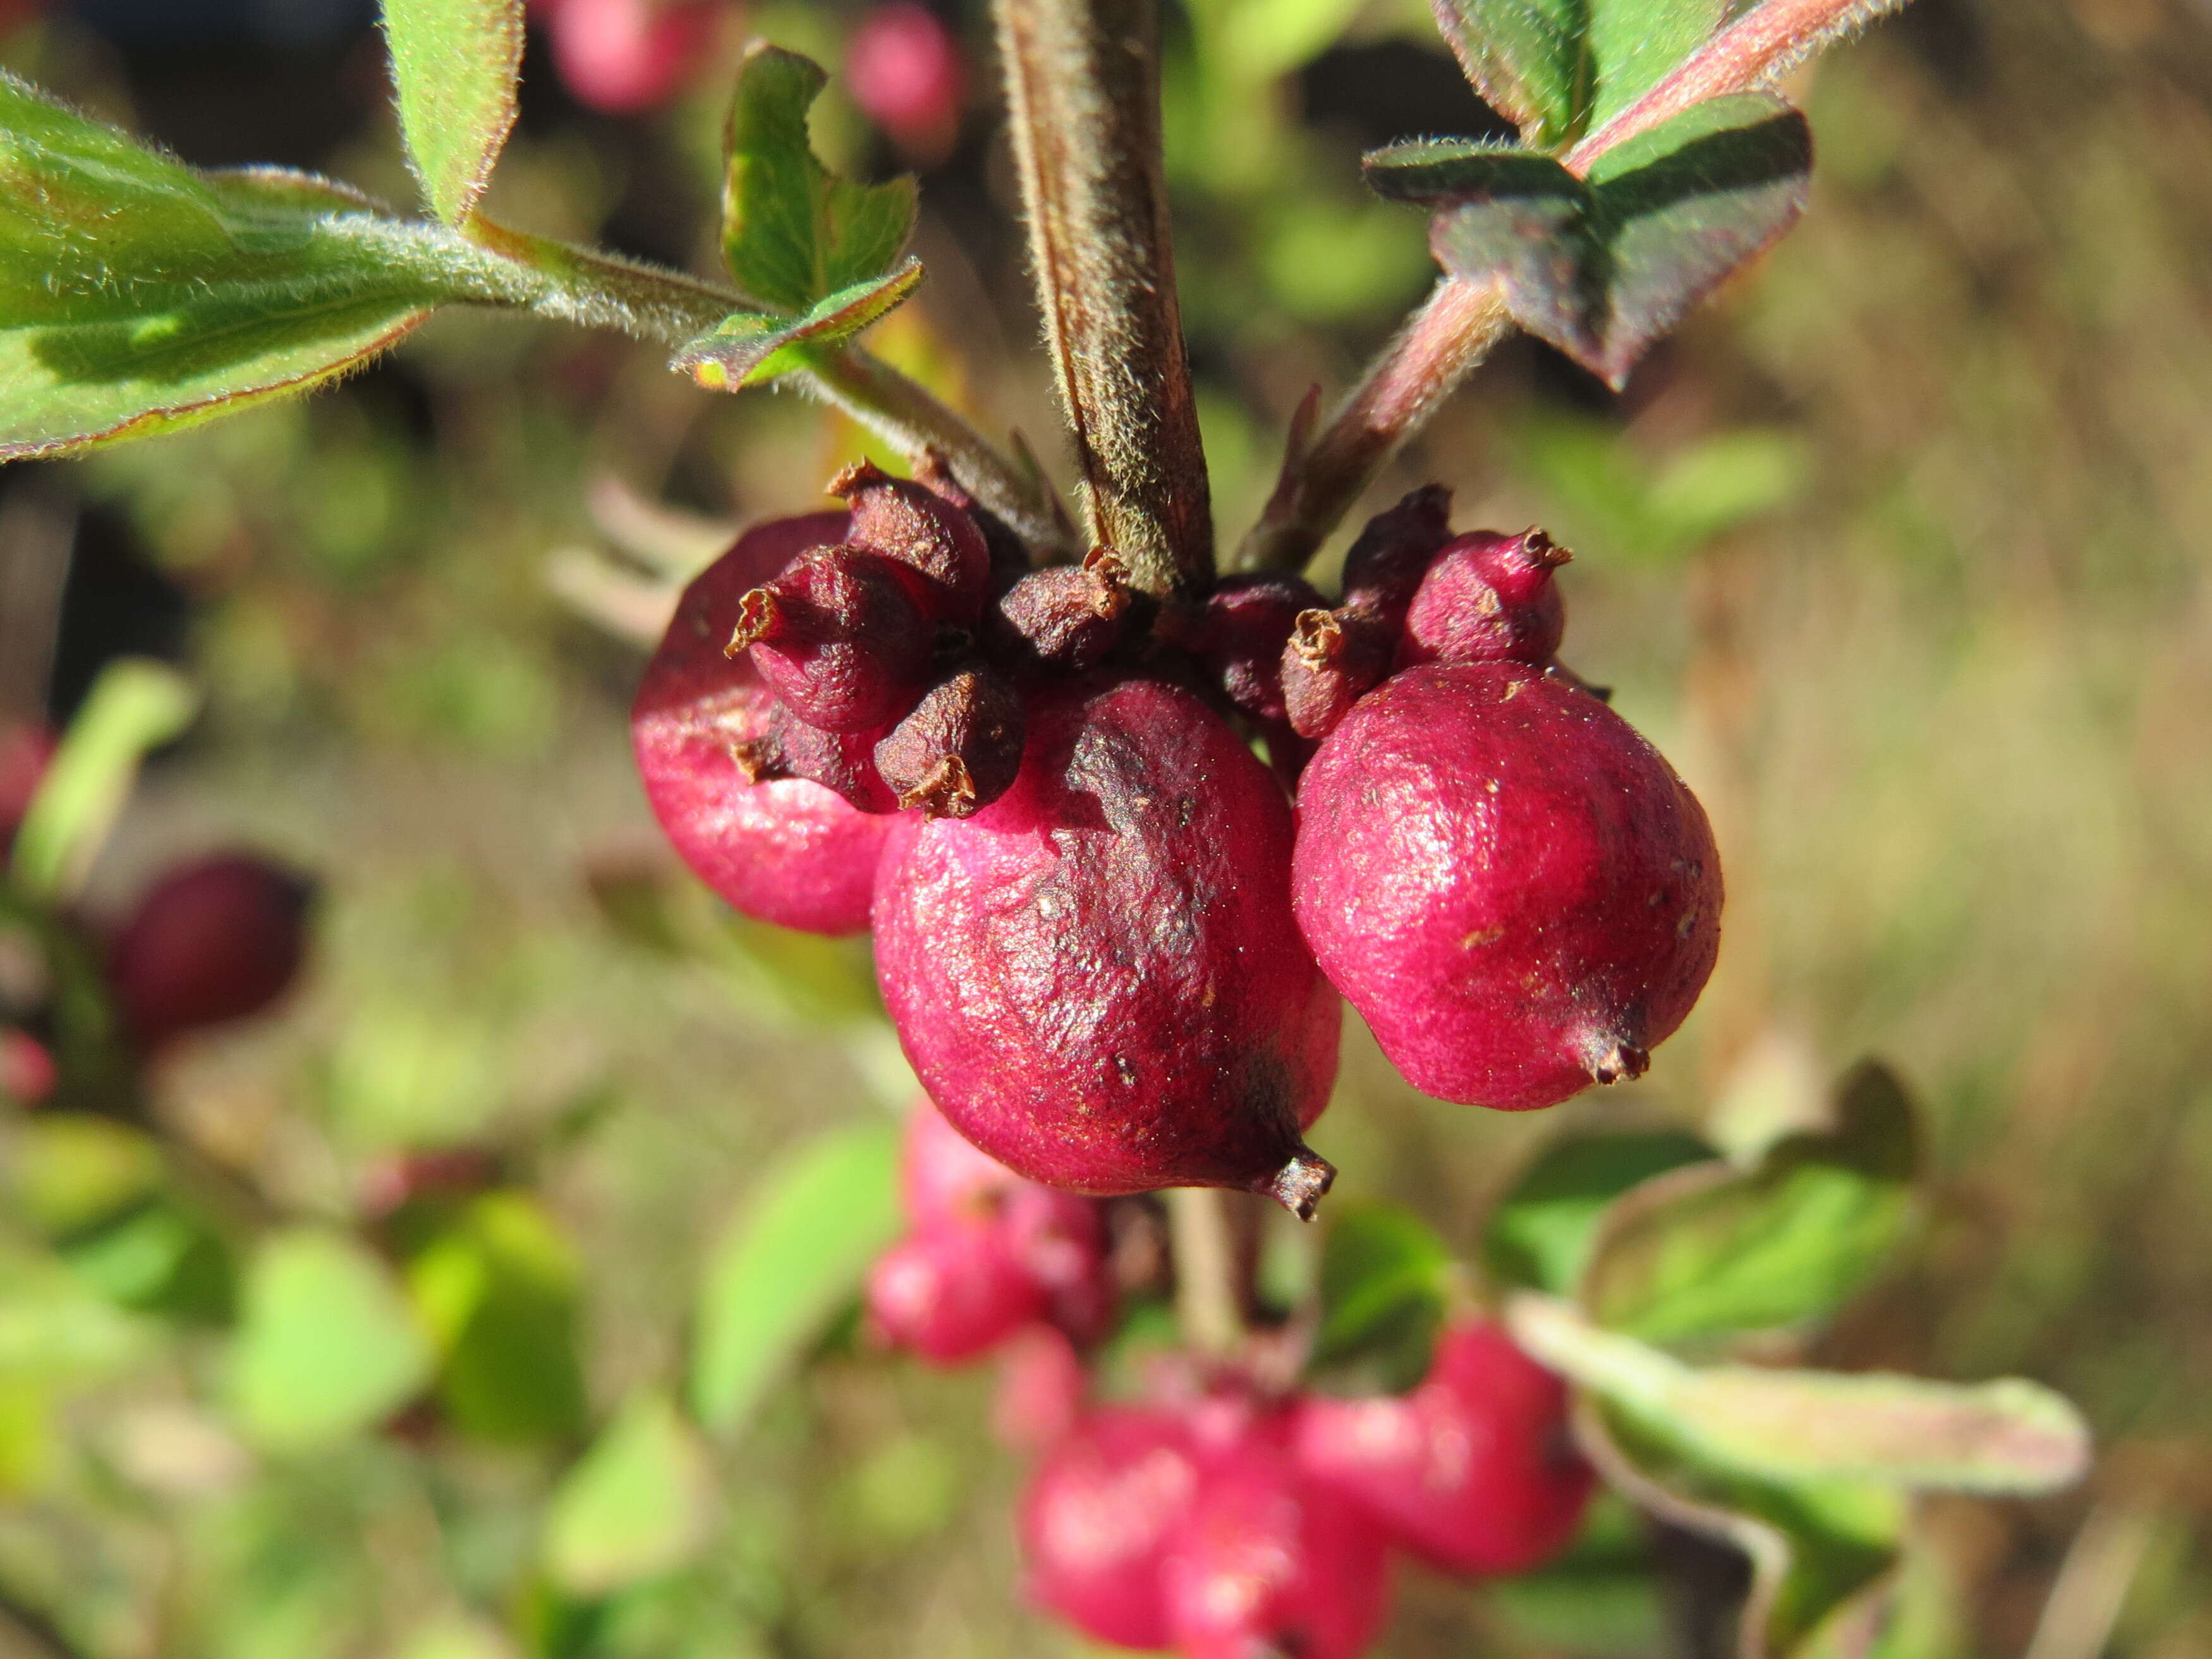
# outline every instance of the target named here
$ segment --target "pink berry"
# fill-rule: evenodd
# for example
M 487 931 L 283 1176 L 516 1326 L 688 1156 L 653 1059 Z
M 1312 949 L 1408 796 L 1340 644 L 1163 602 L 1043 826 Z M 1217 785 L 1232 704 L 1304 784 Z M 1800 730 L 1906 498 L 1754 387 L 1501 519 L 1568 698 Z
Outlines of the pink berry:
M 875 769 L 902 809 L 918 809 L 929 817 L 970 817 L 1011 787 L 1020 765 L 1025 715 L 1022 699 L 1012 683 L 988 665 L 970 660 L 947 672 L 872 750 Z
M 0 1027 L 0 1099 L 22 1106 L 36 1106 L 51 1096 L 59 1082 L 59 1069 L 50 1049 L 32 1034 L 15 1027 Z
M 852 732 L 887 726 L 902 717 L 919 697 L 932 649 L 933 632 L 891 561 L 854 545 L 811 550 L 762 585 L 740 596 L 726 654 L 748 653 L 764 683 L 797 718 L 828 732 Z
M 1085 1348 L 1109 1335 L 1119 1301 L 1108 1262 L 1109 1245 L 1103 1208 L 1098 1200 L 1024 1182 L 1006 1196 L 996 1226 L 1000 1237 L 1045 1297 L 1044 1318 Z
M 1565 607 L 1553 572 L 1573 556 L 1540 530 L 1532 529 L 1514 537 L 1476 532 L 1451 541 L 1431 562 L 1406 612 L 1396 660 L 1401 667 L 1431 661 L 1514 660 L 1540 666 L 1557 654 L 1565 630 Z
M 1043 1312 L 1045 1292 L 994 1228 L 952 1223 L 921 1227 L 884 1253 L 871 1268 L 866 1288 L 867 1308 L 874 1324 L 889 1340 L 938 1365 L 957 1364 L 987 1351 Z
M 965 77 L 957 44 L 943 22 L 927 8 L 911 0 L 893 0 L 872 9 L 848 43 L 843 72 L 856 105 L 904 151 L 925 162 L 940 160 L 951 151 L 957 134 Z
M 1321 745 L 1302 781 L 1292 894 L 1298 923 L 1329 977 L 1365 1018 L 1385 1054 L 1414 1086 L 1442 1098 L 1512 1110 L 1549 1106 L 1589 1085 L 1641 1074 L 1651 1048 L 1680 1025 L 1711 972 L 1717 951 L 1722 890 L 1719 860 L 1703 809 L 1653 747 L 1598 699 L 1519 663 L 1438 663 L 1405 671 L 1364 699 Z
M 253 854 L 216 854 L 166 872 L 143 896 L 112 943 L 108 958 L 110 988 L 125 1025 L 142 1050 L 151 1051 L 184 1033 L 222 1024 L 263 1012 L 290 988 L 306 952 L 306 915 L 314 889 L 306 878 Z
M 1178 1419 L 1166 1411 L 1109 1405 L 1090 1412 L 1040 1464 L 1024 1494 L 1017 1520 L 1031 1597 L 1096 1640 L 1130 1648 L 1155 1649 L 1169 1645 L 1170 1632 L 1161 1572 L 1170 1540 L 1178 1532 L 1199 1485 L 1198 1466 Z
M 1021 773 L 1008 794 L 969 819 L 902 820 L 879 871 L 874 918 L 879 982 L 908 1058 L 940 1111 L 971 1141 L 1029 1179 L 1101 1195 L 1195 1184 L 1267 1190 L 1308 1212 L 1334 1172 L 1302 1146 L 1298 1133 L 1324 1107 L 1334 1072 L 1340 1009 L 1293 928 L 1286 902 L 1290 817 L 1279 787 L 1234 732 L 1192 694 L 1146 679 L 1058 687 L 1035 698 Z
M 1566 1547 L 1579 1523 L 1592 1490 L 1594 1475 L 1568 1440 L 1566 1391 L 1558 1377 L 1530 1361 L 1495 1325 L 1470 1321 L 1443 1334 L 1428 1378 L 1408 1396 L 1349 1400 L 1309 1396 L 1297 1407 L 1295 1433 L 1297 1459 L 1311 1480 L 1366 1511 L 1408 1550 L 1439 1570 L 1464 1574 L 1513 1574 L 1536 1568 Z
M 1226 576 L 1207 598 L 1191 646 L 1231 705 L 1262 724 L 1280 725 L 1287 721 L 1283 684 L 1283 655 L 1300 615 L 1307 611 L 1326 611 L 1322 599 L 1309 583 L 1293 575 L 1257 574 Z
M 580 103 L 608 113 L 629 114 L 653 107 L 665 100 L 703 55 L 717 9 L 690 0 L 559 0 L 545 6 L 555 64 L 563 83 Z
M 1334 611 L 1315 609 L 1299 613 L 1280 657 L 1280 685 L 1288 722 L 1297 736 L 1316 741 L 1326 737 L 1359 700 L 1389 675 L 1396 640 L 1392 626 L 1369 611 L 1343 607 Z
M 992 1427 L 1002 1443 L 1018 1450 L 1042 1454 L 1072 1434 L 1081 1420 L 1088 1382 L 1083 1363 L 1069 1337 L 1054 1326 L 1039 1324 L 1018 1333 L 1003 1345 L 998 1357 L 1000 1373 L 992 1407 Z
M 1198 1492 L 1162 1559 L 1161 1582 L 1171 1642 L 1184 1659 L 1249 1659 L 1257 1655 L 1296 1655 L 1300 1659 L 1357 1659 L 1376 1638 L 1388 1610 L 1389 1569 L 1384 1533 L 1369 1516 L 1305 1479 L 1276 1434 L 1255 1434 L 1201 1468 Z
M 770 521 L 751 529 L 686 588 L 664 639 L 649 663 L 631 713 L 633 750 L 650 805 L 678 855 L 721 897 L 750 917 L 832 936 L 865 928 L 878 856 L 893 820 L 861 812 L 818 784 L 797 777 L 754 782 L 732 754 L 767 733 L 774 700 L 749 662 L 726 660 L 724 651 L 742 594 L 772 579 L 803 551 L 842 540 L 849 527 L 846 514 L 836 512 Z
M 949 1221 L 988 1223 L 996 1216 L 1006 1197 L 1022 1184 L 1022 1178 L 970 1143 L 953 1127 L 925 1095 L 918 1097 L 909 1112 L 902 1144 L 900 1194 L 907 1216 L 919 1228 Z
M 1130 599 L 1125 566 L 1112 549 L 1094 547 L 1079 566 L 1058 566 L 1030 572 L 1013 582 L 985 614 L 982 624 L 982 645 L 994 661 L 1025 683 L 1050 672 L 1083 671 L 1095 666 L 1118 640 Z

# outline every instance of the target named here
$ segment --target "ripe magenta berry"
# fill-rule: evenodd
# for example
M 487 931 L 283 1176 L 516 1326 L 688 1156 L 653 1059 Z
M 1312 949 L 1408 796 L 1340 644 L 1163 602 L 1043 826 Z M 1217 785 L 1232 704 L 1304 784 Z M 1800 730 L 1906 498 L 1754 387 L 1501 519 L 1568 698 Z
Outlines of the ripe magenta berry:
M 931 817 L 968 817 L 1001 796 L 1013 782 L 1021 761 L 1024 721 L 1023 701 L 1012 684 L 992 668 L 973 661 L 958 665 L 941 678 L 872 750 L 875 769 L 902 809 L 919 809 Z
M 110 945 L 108 981 L 125 1024 L 142 1050 L 151 1052 L 180 1034 L 246 1018 L 269 1007 L 289 988 L 301 966 L 306 949 L 306 916 L 314 890 L 307 879 L 253 854 L 234 853 L 215 855 L 166 872 L 143 896 Z
M 1108 1337 L 1117 1310 L 1117 1292 L 1108 1264 L 1109 1244 L 1102 1204 L 1083 1195 L 1023 1182 L 1006 1195 L 996 1225 L 1000 1237 L 1045 1297 L 1044 1317 L 1076 1342 L 1089 1347 Z
M 1395 632 L 1437 553 L 1451 539 L 1449 517 L 1451 493 L 1446 487 L 1430 484 L 1409 493 L 1399 503 L 1370 520 L 1346 554 L 1343 568 L 1341 602 L 1346 608 L 1372 615 Z
M 1346 607 L 1333 611 L 1316 609 L 1299 613 L 1280 659 L 1280 683 L 1286 716 L 1293 730 L 1302 738 L 1316 740 L 1327 736 L 1361 697 L 1381 683 L 1389 672 L 1396 642 L 1395 627 L 1370 611 Z
M 1357 1659 L 1375 1638 L 1388 1609 L 1389 1571 L 1385 1535 L 1373 1519 L 1304 1478 L 1277 1434 L 1258 1433 L 1201 1465 L 1197 1492 L 1161 1561 L 1161 1583 L 1170 1638 L 1183 1659 L 1250 1659 L 1256 1655 L 1296 1655 L 1300 1659 Z
M 1573 556 L 1540 530 L 1531 529 L 1514 537 L 1477 532 L 1455 539 L 1434 556 L 1406 612 L 1397 658 L 1401 667 L 1431 661 L 1514 660 L 1540 666 L 1559 651 L 1565 629 L 1565 607 L 1553 572 Z
M 1083 1363 L 1069 1337 L 1054 1326 L 1039 1324 L 1018 1332 L 1002 1346 L 998 1359 L 1000 1372 L 992 1407 L 992 1427 L 1002 1443 L 1018 1450 L 1042 1454 L 1072 1433 L 1082 1419 L 1088 1383 Z
M 1044 1312 L 1046 1293 L 997 1229 L 986 1225 L 946 1223 L 921 1227 L 879 1256 L 869 1273 L 866 1297 L 870 1316 L 885 1338 L 934 1364 L 958 1364 L 985 1352 Z
M 929 619 L 969 628 L 979 618 L 990 586 L 991 553 L 980 528 L 968 513 L 920 482 L 892 477 L 865 460 L 846 469 L 830 483 L 827 492 L 847 501 L 851 513 L 853 543 L 920 574 Z
M 1078 672 L 1095 666 L 1118 640 L 1130 598 L 1125 566 L 1111 548 L 1093 548 L 1079 567 L 1053 567 L 1024 574 L 1002 593 L 985 616 L 982 627 L 984 647 L 992 658 L 1019 679 L 1032 680 L 1049 672 Z
M 1106 1405 L 1090 1412 L 1040 1464 L 1024 1492 L 1017 1520 L 1032 1599 L 1096 1639 L 1128 1648 L 1155 1649 L 1169 1645 L 1170 1632 L 1161 1571 L 1170 1540 L 1179 1529 L 1199 1483 L 1198 1465 L 1176 1416 L 1156 1409 Z
M 747 653 L 762 679 L 797 718 L 824 730 L 848 733 L 887 726 L 908 712 L 922 690 L 934 634 L 892 561 L 854 545 L 813 550 L 740 597 L 726 653 Z
M 1198 1184 L 1265 1190 L 1308 1211 L 1332 1174 L 1298 1139 L 1325 1104 L 1335 1068 L 1340 1009 L 1297 934 L 1285 902 L 1290 816 L 1280 789 L 1231 729 L 1193 695 L 1148 679 L 1124 679 L 1058 687 L 1034 699 L 1020 775 L 1006 796 L 969 819 L 902 817 L 879 872 L 874 914 L 878 978 L 907 1054 L 940 1111 L 969 1139 L 1029 1179 L 1101 1195 Z
M 1224 578 L 1208 597 L 1194 631 L 1192 649 L 1206 665 L 1212 678 L 1235 708 L 1264 724 L 1278 725 L 1287 720 L 1282 679 L 1284 653 L 1300 614 L 1308 611 L 1325 612 L 1325 603 L 1311 585 L 1293 575 L 1249 574 Z
M 1386 1054 L 1414 1086 L 1442 1098 L 1512 1110 L 1549 1106 L 1589 1085 L 1641 1074 L 1650 1049 L 1682 1023 L 1712 969 L 1718 946 L 1722 873 L 1709 826 L 1698 803 L 1651 745 L 1598 699 L 1517 663 L 1438 663 L 1407 670 L 1364 698 L 1320 747 L 1301 783 L 1293 894 L 1298 923 L 1329 977 L 1365 1018 Z
M 633 750 L 649 802 L 665 835 L 690 867 L 727 902 L 755 919 L 823 934 L 848 933 L 865 928 L 877 857 L 893 820 L 864 813 L 817 783 L 800 777 L 753 779 L 735 757 L 767 734 L 774 701 L 749 660 L 726 660 L 723 651 L 742 595 L 771 579 L 804 550 L 842 541 L 849 525 L 844 513 L 830 513 L 775 520 L 754 527 L 688 586 L 647 670 L 631 713 Z
M 690 0 L 538 0 L 538 8 L 546 15 L 555 65 L 563 83 L 580 103 L 608 113 L 626 114 L 648 109 L 665 100 L 702 55 L 714 16 L 714 7 Z
M 953 1127 L 924 1094 L 917 1097 L 908 1114 L 902 1146 L 901 1198 L 907 1216 L 918 1228 L 952 1220 L 983 1223 L 995 1216 L 1006 1196 L 1022 1184 L 1021 1177 L 970 1143 Z
M 940 160 L 951 149 L 957 133 L 965 78 L 957 46 L 948 29 L 930 9 L 913 0 L 894 0 L 872 9 L 848 43 L 843 72 L 856 105 L 908 155 L 925 163 Z
M 1593 1487 L 1593 1474 L 1568 1438 L 1566 1391 L 1559 1379 L 1529 1359 L 1494 1324 L 1468 1321 L 1441 1335 L 1429 1376 L 1409 1396 L 1347 1400 L 1309 1395 L 1297 1407 L 1294 1441 L 1297 1462 L 1313 1482 L 1365 1510 L 1408 1551 L 1443 1571 L 1466 1574 L 1512 1574 L 1532 1570 L 1565 1548 L 1578 1526 Z

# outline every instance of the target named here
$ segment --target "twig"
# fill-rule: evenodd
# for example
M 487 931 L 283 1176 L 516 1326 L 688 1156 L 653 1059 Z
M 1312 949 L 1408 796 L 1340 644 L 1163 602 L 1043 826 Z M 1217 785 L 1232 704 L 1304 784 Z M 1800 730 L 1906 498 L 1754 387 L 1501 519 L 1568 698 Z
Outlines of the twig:
M 1136 586 L 1158 596 L 1203 592 L 1213 576 L 1208 486 L 1176 297 L 1161 144 L 1158 17 L 1152 0 L 998 0 L 995 11 L 1045 331 L 1071 422 L 1094 535 L 1119 551 Z
M 2154 1537 L 2156 1516 L 2150 1510 L 2108 1501 L 2092 1510 L 2069 1550 L 2037 1625 L 2026 1659 L 2094 1659 L 2105 1651 L 2130 1586 Z
M 1244 1331 L 1237 1267 L 1237 1250 L 1224 1192 L 1210 1188 L 1182 1188 L 1166 1192 L 1175 1270 L 1176 1315 L 1187 1346 L 1200 1354 L 1218 1357 L 1233 1352 L 1242 1343 Z

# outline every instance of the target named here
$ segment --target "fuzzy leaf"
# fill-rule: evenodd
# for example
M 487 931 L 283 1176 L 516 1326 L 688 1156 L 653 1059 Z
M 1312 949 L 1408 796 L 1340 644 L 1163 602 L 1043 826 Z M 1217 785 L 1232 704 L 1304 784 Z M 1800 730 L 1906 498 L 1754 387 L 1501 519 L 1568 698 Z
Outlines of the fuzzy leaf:
M 1368 158 L 1368 178 L 1384 196 L 1437 204 L 1431 228 L 1431 251 L 1447 271 L 1473 282 L 1498 282 L 1514 319 L 1618 388 L 1649 346 L 1671 331 L 1692 307 L 1788 229 L 1804 208 L 1811 162 L 1810 131 L 1802 114 L 1771 97 L 1752 94 L 1710 100 L 1601 156 L 1584 181 L 1545 157 L 1462 141 L 1393 146 Z
M 1591 1237 L 1609 1203 L 1643 1182 L 1675 1169 L 1713 1159 L 1713 1149 L 1693 1135 L 1675 1132 L 1589 1134 L 1554 1143 L 1522 1176 L 1492 1212 L 1484 1235 L 1484 1262 L 1493 1275 L 1506 1283 L 1563 1295 L 1571 1292 L 1588 1259 Z
M 1915 1109 L 1893 1073 L 1871 1063 L 1855 1071 L 1840 1087 L 1833 1129 L 1785 1135 L 1747 1172 L 1722 1163 L 1686 1168 L 1641 1186 L 1614 1206 L 1595 1241 L 1580 1289 L 1582 1304 L 1599 1324 L 1656 1342 L 1684 1342 L 1791 1324 L 1826 1316 L 1879 1272 L 1916 1218 L 1912 1186 L 1919 1167 Z
M 764 43 L 756 43 L 745 55 L 729 118 L 724 209 L 724 251 L 730 269 L 744 293 L 766 307 L 788 313 L 810 313 L 819 301 L 890 271 L 913 228 L 917 191 L 910 177 L 867 186 L 833 176 L 814 155 L 807 129 L 806 112 L 826 82 L 824 72 L 808 58 Z
M 525 34 L 522 0 L 383 0 L 384 18 L 402 129 L 410 162 L 435 215 L 456 227 L 467 218 L 488 182 L 491 169 L 514 125 Z
M 671 1403 L 655 1393 L 633 1396 L 582 1459 L 568 1472 L 552 1496 L 546 1516 L 544 1551 L 548 1576 L 564 1590 L 580 1596 L 599 1597 L 681 1565 L 703 1541 L 712 1495 L 704 1449 Z
M 859 1126 L 826 1133 L 764 1171 L 738 1218 L 713 1250 L 701 1290 L 690 1388 L 693 1409 L 708 1429 L 726 1437 L 742 1428 L 759 1400 L 857 1291 L 872 1258 L 895 1238 L 904 1221 L 896 1191 L 899 1132 L 889 1123 Z
M 1443 1318 L 1455 1271 L 1449 1249 L 1430 1227 L 1412 1212 L 1394 1206 L 1373 1202 L 1344 1206 L 1334 1211 L 1323 1249 L 1320 1274 L 1321 1321 L 1313 1347 L 1316 1364 L 1327 1365 L 1359 1358 L 1379 1360 L 1395 1385 L 1409 1386 L 1425 1370 L 1435 1335 Z
M 1726 0 L 1431 0 L 1437 25 L 1476 90 L 1493 109 L 1521 128 L 1524 142 L 1539 150 L 1561 149 L 1635 100 L 1718 27 L 1729 10 Z
M 503 300 L 504 263 L 438 227 L 379 217 L 365 198 L 329 181 L 283 172 L 204 173 L 193 170 L 0 74 L 0 459 L 62 453 L 187 423 L 264 397 L 301 391 L 335 376 L 396 342 L 447 299 Z
M 672 360 L 672 367 L 708 389 L 731 391 L 765 384 L 783 375 L 814 368 L 912 295 L 921 283 L 924 269 L 910 258 L 890 275 L 854 283 L 823 299 L 797 320 L 746 313 L 732 314 L 712 331 L 682 348 Z

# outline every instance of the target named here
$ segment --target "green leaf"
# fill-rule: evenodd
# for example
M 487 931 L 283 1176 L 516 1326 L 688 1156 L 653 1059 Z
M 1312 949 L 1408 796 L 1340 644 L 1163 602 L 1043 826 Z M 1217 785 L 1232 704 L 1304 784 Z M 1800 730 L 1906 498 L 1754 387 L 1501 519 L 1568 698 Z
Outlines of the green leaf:
M 28 1119 L 17 1132 L 6 1162 L 8 1196 L 18 1214 L 48 1239 L 62 1238 L 112 1218 L 150 1196 L 160 1186 L 165 1168 L 158 1146 L 145 1133 L 99 1114 L 47 1110 Z
M 857 1290 L 873 1256 L 895 1239 L 904 1224 L 896 1190 L 899 1133 L 895 1124 L 855 1126 L 828 1132 L 764 1170 L 741 1212 L 710 1254 L 700 1294 L 690 1389 L 693 1409 L 707 1428 L 726 1437 L 742 1428 L 760 1400 L 793 1360 L 816 1340 Z
M 581 1433 L 586 1423 L 586 1399 L 577 1343 L 580 1273 L 574 1249 L 543 1206 L 528 1193 L 501 1189 L 476 1196 L 409 1255 L 405 1279 L 416 1308 L 441 1354 L 437 1385 L 440 1401 L 449 1419 L 465 1432 L 498 1440 L 564 1439 Z
M 84 1281 L 46 1256 L 0 1243 L 0 1379 L 30 1380 L 62 1387 L 114 1376 L 163 1352 L 157 1323 L 124 1312 L 95 1294 Z
M 724 250 L 729 268 L 744 293 L 769 309 L 806 314 L 822 300 L 889 272 L 912 232 L 917 193 L 911 178 L 866 186 L 833 176 L 812 152 L 805 117 L 828 78 L 819 67 L 801 55 L 757 42 L 746 52 L 729 117 L 724 210 Z
M 428 1376 L 431 1355 L 413 1315 L 382 1262 L 354 1241 L 319 1229 L 300 1227 L 276 1232 L 264 1243 L 248 1271 L 241 1322 L 231 1356 L 230 1388 L 233 1411 L 246 1437 L 271 1451 L 303 1452 L 326 1447 L 377 1423 L 409 1399 Z
M 0 459 L 60 453 L 188 423 L 262 398 L 298 392 L 325 381 L 395 343 L 445 300 L 528 303 L 520 270 L 438 227 L 380 218 L 365 197 L 325 180 L 273 171 L 196 172 L 0 73 Z
M 525 33 L 523 0 L 384 0 L 383 13 L 402 129 L 410 165 L 434 212 L 447 224 L 459 226 L 474 209 L 514 122 Z
M 181 733 L 198 709 L 198 695 L 175 672 L 149 659 L 124 659 L 104 669 L 63 738 L 16 834 L 12 859 L 13 878 L 27 893 L 53 897 L 72 894 L 81 886 L 131 791 L 144 755 Z
M 680 1566 L 704 1540 L 711 1492 L 705 1455 L 694 1433 L 667 1400 L 652 1392 L 632 1397 L 584 1457 L 566 1475 L 550 1498 L 542 1547 L 548 1577 L 563 1590 L 580 1596 L 600 1596 Z
M 909 259 L 890 275 L 852 284 L 819 301 L 798 320 L 744 313 L 734 313 L 708 334 L 684 345 L 672 360 L 671 367 L 709 389 L 731 391 L 765 384 L 783 375 L 817 368 L 860 332 L 909 297 L 920 285 L 924 272 L 919 262 Z
M 1645 1180 L 1678 1168 L 1714 1158 L 1713 1150 L 1698 1137 L 1678 1132 L 1581 1135 L 1553 1144 L 1533 1164 L 1493 1211 L 1482 1241 L 1485 1267 L 1504 1283 L 1562 1295 L 1571 1294 L 1587 1262 L 1591 1237 L 1610 1201 Z
M 1583 180 L 1547 158 L 1475 143 L 1426 141 L 1376 152 L 1366 161 L 1369 181 L 1387 198 L 1437 204 L 1431 228 L 1431 251 L 1447 271 L 1472 282 L 1498 283 L 1514 319 L 1618 388 L 1638 358 L 1698 301 L 1787 230 L 1804 208 L 1811 162 L 1811 137 L 1803 116 L 1773 97 L 1748 94 L 1703 103 L 1607 153 Z
M 1397 1206 L 1366 1201 L 1333 1211 L 1320 1270 L 1321 1318 L 1313 1348 L 1316 1364 L 1330 1366 L 1358 1358 L 1379 1363 L 1389 1386 L 1409 1386 L 1426 1370 L 1431 1350 L 1456 1285 L 1456 1267 L 1443 1241 L 1418 1217 Z
M 1599 1324 L 1653 1341 L 1683 1342 L 1788 1325 L 1824 1316 L 1879 1273 L 1917 1216 L 1912 1188 L 1920 1164 L 1914 1109 L 1893 1073 L 1872 1063 L 1855 1071 L 1840 1087 L 1833 1129 L 1790 1134 L 1774 1143 L 1750 1171 L 1722 1164 L 1686 1168 L 1641 1186 L 1614 1206 L 1594 1245 L 1580 1291 L 1581 1303 Z
M 1561 149 L 1632 103 L 1713 33 L 1727 17 L 1728 0 L 1431 0 L 1438 27 L 1477 91 L 1491 107 L 1521 128 L 1524 143 L 1544 150 Z
M 57 1243 L 57 1253 L 82 1278 L 120 1306 L 209 1323 L 222 1322 L 233 1314 L 236 1291 L 234 1261 L 230 1248 L 208 1219 L 175 1194 L 161 1194 L 110 1219 Z

